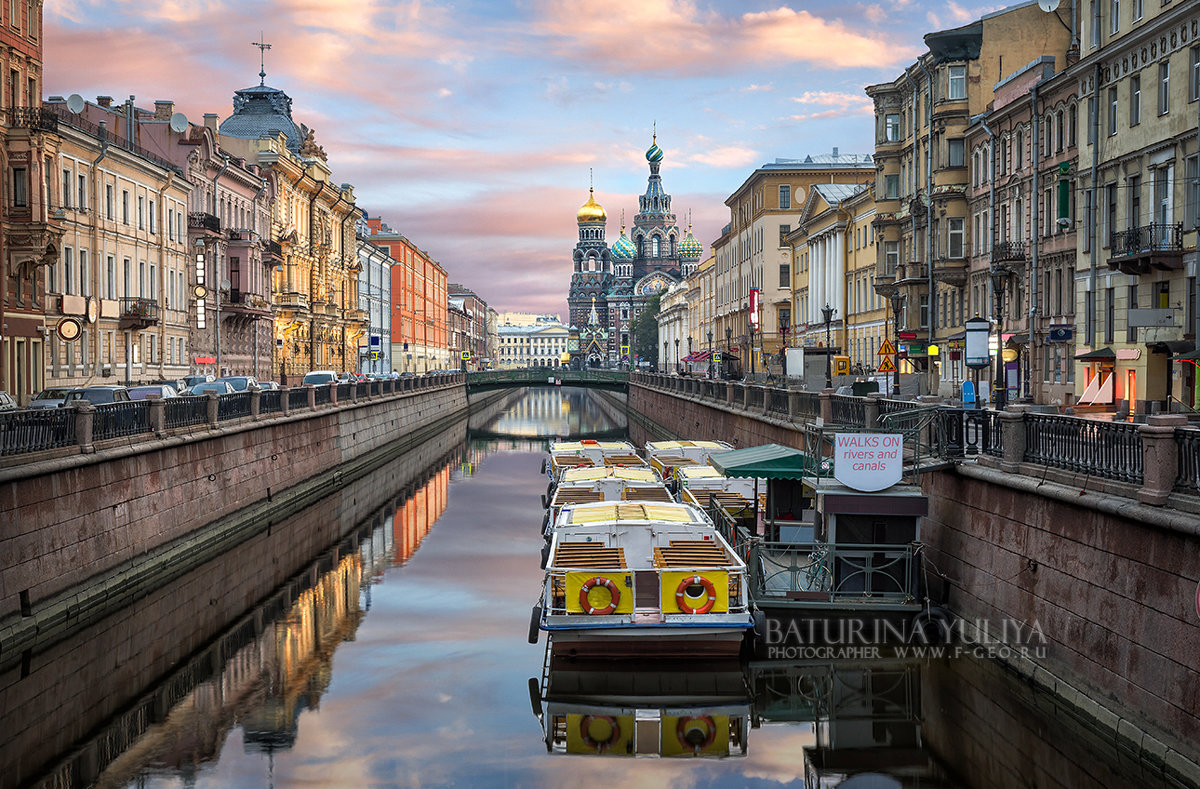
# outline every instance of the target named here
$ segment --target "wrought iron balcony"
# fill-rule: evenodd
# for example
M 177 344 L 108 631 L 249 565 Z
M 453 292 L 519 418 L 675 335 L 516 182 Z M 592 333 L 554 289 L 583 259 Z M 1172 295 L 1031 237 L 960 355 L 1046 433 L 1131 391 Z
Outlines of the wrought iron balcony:
M 188 228 L 202 230 L 206 232 L 217 233 L 221 232 L 220 220 L 217 216 L 204 212 L 190 212 L 188 215 Z
M 278 241 L 268 240 L 264 242 L 266 255 L 262 258 L 265 264 L 272 265 L 282 262 L 283 254 L 282 246 Z
M 1153 223 L 1114 232 L 1110 235 L 1110 249 L 1109 268 L 1128 274 L 1139 275 L 1148 273 L 1153 269 L 1169 271 L 1183 269 L 1183 223 Z
M 120 313 L 119 324 L 121 329 L 139 329 L 158 324 L 160 313 L 159 305 L 155 300 L 151 299 L 135 297 L 121 297 L 120 302 Z
M 11 128 L 24 128 L 32 130 L 54 133 L 58 132 L 58 116 L 50 110 L 40 107 L 19 107 L 8 110 Z
M 275 294 L 273 300 L 275 305 L 279 307 L 284 307 L 304 309 L 308 309 L 308 299 L 307 294 L 291 291 L 286 291 Z
M 992 262 L 1013 261 L 1023 261 L 1027 259 L 1027 247 L 1025 241 L 1005 241 L 996 243 L 992 248 L 991 257 Z
M 233 241 L 252 242 L 258 240 L 258 234 L 252 229 L 241 228 L 235 229 L 232 228 L 227 231 L 229 239 Z

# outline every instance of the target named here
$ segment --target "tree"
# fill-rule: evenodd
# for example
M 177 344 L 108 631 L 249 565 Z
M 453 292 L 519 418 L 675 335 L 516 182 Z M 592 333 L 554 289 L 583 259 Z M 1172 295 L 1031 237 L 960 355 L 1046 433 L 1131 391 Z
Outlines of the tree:
M 657 319 L 660 309 L 660 296 L 656 294 L 649 299 L 644 309 L 632 322 L 631 329 L 633 344 L 632 352 L 636 355 L 641 362 L 647 362 L 656 369 L 659 365 L 658 334 L 658 323 Z

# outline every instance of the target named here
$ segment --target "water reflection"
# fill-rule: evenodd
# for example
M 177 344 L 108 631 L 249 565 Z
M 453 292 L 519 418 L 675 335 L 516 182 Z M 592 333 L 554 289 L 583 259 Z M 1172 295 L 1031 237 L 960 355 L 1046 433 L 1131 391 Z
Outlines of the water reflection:
M 472 432 L 482 436 L 487 435 L 536 438 L 550 438 L 561 436 L 623 437 L 627 428 L 627 418 L 623 409 L 614 407 L 595 393 L 579 387 L 539 387 L 528 389 L 500 415 L 485 425 L 472 425 Z

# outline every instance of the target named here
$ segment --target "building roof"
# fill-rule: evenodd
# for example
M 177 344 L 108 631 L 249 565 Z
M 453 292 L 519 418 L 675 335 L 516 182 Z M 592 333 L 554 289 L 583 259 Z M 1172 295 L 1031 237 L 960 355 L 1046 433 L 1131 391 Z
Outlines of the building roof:
M 812 187 L 813 190 L 818 192 L 831 205 L 835 204 L 852 197 L 868 187 L 863 184 L 817 184 Z
M 281 132 L 285 135 L 288 148 L 295 153 L 299 151 L 302 140 L 300 130 L 292 118 L 291 111 L 292 99 L 281 90 L 268 86 L 261 85 L 236 91 L 234 98 L 234 113 L 219 125 L 220 134 L 243 139 L 256 139 L 273 136 Z

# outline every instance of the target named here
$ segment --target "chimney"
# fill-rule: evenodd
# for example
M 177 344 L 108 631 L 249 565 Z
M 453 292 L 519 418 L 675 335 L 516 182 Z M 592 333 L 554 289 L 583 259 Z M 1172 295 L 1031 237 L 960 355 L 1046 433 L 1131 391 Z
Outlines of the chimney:
M 839 151 L 838 147 L 834 146 L 833 149 L 832 154 L 832 158 L 836 161 L 839 157 Z
M 165 100 L 157 100 L 155 103 L 155 111 L 154 120 L 169 121 L 174 112 L 174 102 Z
M 218 131 L 218 114 L 214 113 L 205 113 L 203 117 L 203 123 L 204 127 L 210 129 L 215 132 Z
M 97 96 L 97 103 L 100 107 L 107 108 L 111 108 L 113 99 L 111 96 Z

